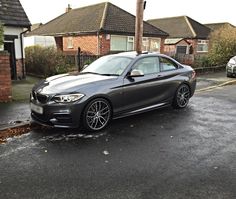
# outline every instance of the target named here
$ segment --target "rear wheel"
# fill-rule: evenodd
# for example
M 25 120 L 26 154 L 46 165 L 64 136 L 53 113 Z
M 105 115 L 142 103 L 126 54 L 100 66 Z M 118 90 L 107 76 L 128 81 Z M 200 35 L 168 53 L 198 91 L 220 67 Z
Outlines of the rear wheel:
M 227 72 L 227 77 L 230 77 L 231 79 L 232 75 L 233 74 L 228 73 Z
M 179 86 L 176 92 L 173 102 L 173 107 L 176 108 L 180 109 L 181 108 L 185 108 L 188 104 L 190 97 L 190 89 L 188 85 L 184 84 L 183 84 Z
M 104 99 L 100 98 L 98 98 L 93 100 L 86 106 L 86 107 L 83 114 L 83 124 L 86 129 L 90 131 L 97 131 L 102 129 L 106 127 L 111 118 L 111 107 L 108 101 Z

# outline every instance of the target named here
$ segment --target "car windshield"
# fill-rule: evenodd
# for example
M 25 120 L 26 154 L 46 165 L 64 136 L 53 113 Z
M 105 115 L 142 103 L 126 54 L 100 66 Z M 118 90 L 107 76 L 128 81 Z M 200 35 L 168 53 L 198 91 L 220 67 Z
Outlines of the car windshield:
M 94 73 L 104 75 L 113 75 L 117 76 L 121 75 L 132 60 L 132 58 L 127 57 L 109 56 L 105 56 L 98 59 L 92 63 L 84 69 L 83 69 L 81 73 Z

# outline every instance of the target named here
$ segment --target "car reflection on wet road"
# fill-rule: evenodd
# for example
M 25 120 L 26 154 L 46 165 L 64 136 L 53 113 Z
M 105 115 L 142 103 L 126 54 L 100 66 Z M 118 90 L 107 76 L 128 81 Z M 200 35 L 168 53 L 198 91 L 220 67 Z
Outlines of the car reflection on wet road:
M 236 127 L 235 119 L 236 115 L 236 86 L 229 86 L 196 94 L 191 100 L 189 107 L 181 111 L 167 108 L 113 121 L 107 129 L 96 134 L 87 134 L 83 131 L 59 129 L 47 129 L 34 131 L 16 138 L 8 139 L 7 143 L 0 146 L 0 198 L 94 198 L 98 199 L 115 198 L 123 199 L 130 198 L 135 199 L 172 198 L 235 198 L 236 174 L 236 149 L 235 145 L 236 141 L 235 131 Z

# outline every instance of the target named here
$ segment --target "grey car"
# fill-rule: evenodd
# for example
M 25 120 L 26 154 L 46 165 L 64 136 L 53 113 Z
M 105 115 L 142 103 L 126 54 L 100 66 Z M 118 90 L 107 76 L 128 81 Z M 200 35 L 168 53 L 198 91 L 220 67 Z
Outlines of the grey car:
M 189 66 L 183 65 L 171 58 L 165 55 L 154 53 L 143 53 L 138 55 L 134 52 L 128 52 L 111 55 L 103 56 L 92 63 L 79 73 L 78 72 L 52 76 L 40 82 L 33 87 L 30 100 L 31 106 L 31 115 L 33 120 L 39 123 L 57 127 L 72 128 L 82 126 L 91 131 L 97 131 L 106 127 L 110 120 L 127 116 L 171 105 L 175 108 L 185 108 L 194 93 L 196 85 L 196 72 Z
M 235 56 L 233 57 L 229 60 L 229 61 L 226 66 L 226 71 L 227 77 L 231 77 L 236 76 L 236 56 Z

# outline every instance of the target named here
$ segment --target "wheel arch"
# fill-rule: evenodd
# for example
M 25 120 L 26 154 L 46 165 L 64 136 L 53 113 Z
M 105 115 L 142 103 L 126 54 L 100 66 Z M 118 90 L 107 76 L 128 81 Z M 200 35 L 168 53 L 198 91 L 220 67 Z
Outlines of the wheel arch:
M 113 117 L 113 105 L 110 98 L 106 95 L 102 94 L 97 94 L 99 95 L 95 95 L 89 98 L 85 104 L 82 111 L 82 116 L 84 112 L 87 105 L 92 101 L 96 99 L 100 99 L 98 98 L 103 99 L 107 101 L 108 101 L 109 104 L 111 108 L 111 117 Z

